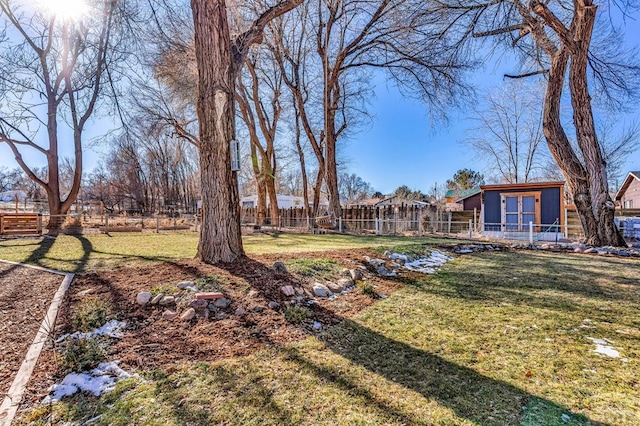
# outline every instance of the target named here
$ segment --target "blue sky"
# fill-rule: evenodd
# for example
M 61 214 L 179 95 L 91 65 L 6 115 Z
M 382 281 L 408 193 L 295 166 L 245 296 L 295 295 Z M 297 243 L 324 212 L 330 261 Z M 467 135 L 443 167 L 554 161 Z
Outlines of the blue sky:
M 427 193 L 434 182 L 443 183 L 459 169 L 468 168 L 484 172 L 485 165 L 462 143 L 471 124 L 470 112 L 462 110 L 451 111 L 448 122 L 430 123 L 426 106 L 413 99 L 404 97 L 392 83 L 387 83 L 383 74 L 374 74 L 375 92 L 376 96 L 370 100 L 369 112 L 374 116 L 372 123 L 346 141 L 342 150 L 343 158 L 349 172 L 357 174 L 379 191 L 389 193 L 402 184 Z M 486 63 L 483 70 L 476 72 L 473 81 L 479 92 L 497 89 L 503 82 L 502 77 L 505 72 L 514 70 L 503 64 Z M 625 31 L 627 44 L 640 45 L 640 26 L 636 21 L 628 20 Z M 91 171 L 96 166 L 100 158 L 99 151 L 105 147 L 87 147 L 85 149 L 85 172 Z M 88 124 L 85 141 L 98 136 L 108 130 L 108 118 Z M 5 144 L 0 144 L 0 167 L 17 168 L 12 154 Z M 627 161 L 627 170 L 640 170 L 640 151 Z M 625 121 L 640 121 L 640 110 L 637 110 L 624 116 Z M 30 164 L 39 159 L 44 164 L 41 156 L 25 155 Z M 640 19 L 640 12 L 634 15 Z

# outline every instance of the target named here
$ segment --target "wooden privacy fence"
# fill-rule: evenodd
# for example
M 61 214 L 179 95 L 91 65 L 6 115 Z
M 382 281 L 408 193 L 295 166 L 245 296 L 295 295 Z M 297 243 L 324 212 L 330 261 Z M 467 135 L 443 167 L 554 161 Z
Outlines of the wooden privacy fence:
M 42 235 L 42 215 L 38 213 L 0 213 L 0 236 L 14 236 L 37 235 Z

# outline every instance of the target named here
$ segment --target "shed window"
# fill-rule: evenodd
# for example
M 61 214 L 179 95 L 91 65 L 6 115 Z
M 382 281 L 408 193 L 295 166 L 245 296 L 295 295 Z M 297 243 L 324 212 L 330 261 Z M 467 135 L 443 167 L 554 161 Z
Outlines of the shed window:
M 529 223 L 540 224 L 540 192 L 528 192 L 524 193 L 501 193 L 502 209 L 502 222 L 503 226 L 506 231 L 528 231 Z

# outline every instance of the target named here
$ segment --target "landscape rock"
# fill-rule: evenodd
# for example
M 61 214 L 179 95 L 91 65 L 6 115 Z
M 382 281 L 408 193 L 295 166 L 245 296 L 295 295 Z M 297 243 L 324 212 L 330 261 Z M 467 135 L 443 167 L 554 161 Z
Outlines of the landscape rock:
M 162 318 L 166 320 L 173 320 L 178 314 L 177 312 L 169 310 L 167 310 L 162 314 Z
M 89 289 L 84 290 L 77 293 L 76 292 L 76 297 L 82 297 L 87 295 L 93 292 L 94 290 L 93 288 L 89 288 Z
M 240 307 L 236 309 L 235 314 L 237 316 L 242 316 L 246 314 L 246 310 L 241 307 Z
M 198 309 L 206 308 L 207 307 L 209 303 L 207 300 L 201 299 L 197 299 L 190 302 L 189 305 L 191 308 Z
M 165 306 L 170 305 L 175 303 L 175 297 L 171 296 L 164 296 L 159 302 L 159 303 L 161 306 Z
M 222 297 L 224 298 L 222 298 L 215 300 L 214 305 L 217 308 L 223 309 L 227 308 L 230 304 L 230 301 L 226 298 Z
M 282 293 L 286 296 L 293 296 L 295 295 L 295 291 L 293 287 L 289 285 L 281 287 L 281 289 Z
M 142 291 L 144 292 L 139 292 L 136 297 L 136 301 L 139 305 L 143 306 L 147 304 L 151 299 L 151 294 L 150 292 Z
M 351 275 L 351 274 L 350 270 L 345 268 L 340 271 L 340 275 L 346 277 L 350 277 Z
M 157 305 L 163 299 L 165 295 L 161 293 L 153 297 L 153 298 L 150 303 L 153 305 Z
M 344 291 L 345 290 L 345 286 L 339 284 L 340 279 L 337 283 L 332 282 L 328 282 L 326 285 L 327 288 L 333 293 L 340 293 Z
M 345 288 L 346 289 L 350 287 L 355 285 L 355 282 L 350 278 L 342 278 L 337 281 L 337 284 Z
M 265 309 L 265 307 L 260 305 L 258 305 L 251 308 L 249 309 L 252 311 L 258 313 L 262 313 Z
M 217 313 L 216 315 L 216 319 L 221 320 L 223 320 L 227 318 L 227 314 L 220 312 L 222 313 Z
M 584 253 L 591 254 L 591 253 L 595 253 L 596 251 L 597 250 L 593 247 L 590 247 L 586 249 L 582 252 Z
M 218 292 L 200 292 L 195 294 L 196 299 L 204 299 L 211 300 L 223 298 L 224 296 L 222 293 Z
M 179 289 L 186 290 L 197 291 L 197 288 L 194 282 L 190 281 L 183 281 L 179 283 L 178 282 L 177 286 Z
M 313 286 L 313 292 L 315 296 L 322 297 L 328 297 L 332 294 L 328 287 L 323 284 L 319 283 L 315 283 Z
M 276 261 L 273 265 L 272 270 L 273 268 L 274 272 L 281 274 L 286 274 L 287 272 L 287 270 L 283 262 L 279 261 Z
M 195 309 L 193 308 L 188 308 L 180 315 L 180 319 L 183 321 L 189 321 L 193 319 L 195 317 L 196 313 Z
M 217 312 L 217 310 L 214 304 L 215 303 L 209 303 L 207 307 L 208 310 L 213 313 Z
M 316 321 L 314 321 L 313 325 L 313 329 L 316 331 L 321 331 L 322 329 L 322 324 L 320 322 Z
M 363 279 L 363 275 L 361 270 L 357 269 L 351 269 L 350 271 L 350 275 L 353 280 L 356 281 L 360 281 Z
M 273 310 L 277 310 L 280 306 L 279 302 L 271 301 L 268 303 L 268 307 Z

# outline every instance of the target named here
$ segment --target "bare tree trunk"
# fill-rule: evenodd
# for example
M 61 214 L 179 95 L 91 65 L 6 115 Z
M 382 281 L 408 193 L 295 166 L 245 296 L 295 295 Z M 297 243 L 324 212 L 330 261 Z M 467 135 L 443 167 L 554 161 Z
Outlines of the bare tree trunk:
M 305 157 L 303 149 L 300 141 L 301 137 L 300 118 L 298 112 L 298 108 L 294 95 L 293 104 L 295 116 L 295 141 L 296 147 L 300 162 L 302 180 L 303 192 L 304 214 L 307 217 L 310 213 L 309 199 L 308 188 L 308 179 L 306 170 Z
M 200 130 L 200 150 L 201 186 L 203 209 L 203 220 L 197 254 L 197 258 L 206 263 L 232 262 L 244 255 L 241 238 L 239 198 L 236 172 L 231 172 L 229 143 L 235 136 L 234 110 L 235 76 L 233 66 L 234 65 L 225 1 L 215 1 L 191 0 L 193 13 L 198 71 L 198 97 L 197 108 Z
M 257 203 L 256 208 L 256 213 L 257 217 L 256 219 L 257 225 L 263 225 L 266 216 L 267 206 L 267 198 L 266 187 L 263 174 L 259 166 L 259 161 L 257 152 L 255 145 L 252 140 L 251 147 L 251 154 L 252 164 L 256 186 Z
M 269 209 L 271 221 L 271 225 L 277 226 L 279 223 L 279 208 L 278 204 L 276 188 L 275 183 L 275 174 L 271 164 L 268 158 L 263 158 L 263 163 L 262 170 L 264 175 L 266 191 L 269 198 Z
M 590 183 L 589 188 L 591 199 L 591 209 L 594 219 L 600 224 L 594 230 L 590 229 L 587 240 L 590 244 L 599 245 L 626 246 L 625 241 L 615 225 L 614 218 L 614 212 L 615 206 L 608 192 L 606 165 L 600 145 L 597 139 L 587 80 L 588 51 L 596 15 L 596 8 L 590 0 L 582 0 L 576 10 L 576 20 L 574 41 L 569 76 L 569 83 L 577 141 L 582 152 Z
M 325 148 L 325 163 L 326 167 L 325 172 L 325 178 L 329 201 L 329 210 L 337 217 L 341 216 L 341 210 L 338 185 L 337 173 L 336 150 L 336 141 L 334 135 L 328 136 L 327 134 Z M 327 120 L 332 124 L 333 120 Z M 331 127 L 329 131 L 333 130 Z
M 316 176 L 316 180 L 313 189 L 313 217 L 318 216 L 319 212 L 320 205 L 321 191 L 322 186 L 324 177 L 324 168 L 319 167 L 318 172 Z

